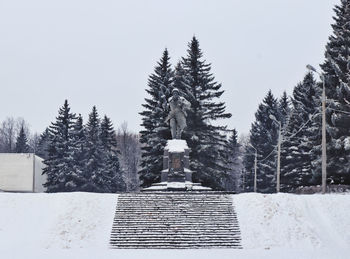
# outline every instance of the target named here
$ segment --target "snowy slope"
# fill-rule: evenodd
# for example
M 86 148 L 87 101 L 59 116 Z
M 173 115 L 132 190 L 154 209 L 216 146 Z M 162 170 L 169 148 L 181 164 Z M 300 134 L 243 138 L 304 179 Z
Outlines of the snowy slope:
M 19 247 L 24 249 L 43 248 L 106 248 L 109 240 L 109 234 L 114 214 L 117 199 L 117 195 L 109 194 L 73 193 L 47 194 L 18 194 L 0 193 L 0 238 L 1 248 L 15 249 Z
M 117 194 L 70 193 L 48 194 L 20 194 L 0 193 L 0 258 L 48 258 L 52 259 L 57 258 L 164 258 L 165 255 L 170 258 L 188 257 L 209 258 L 220 256 L 220 258 L 231 258 L 236 255 L 240 258 L 348 258 L 344 253 L 350 249 L 350 194 L 308 195 L 273 194 L 267 195 L 250 193 L 246 194 L 233 195 L 233 200 L 237 213 L 242 235 L 243 250 L 182 250 L 161 251 L 149 250 L 145 251 L 107 250 L 110 233 L 117 199 Z M 62 248 L 73 248 L 73 250 L 56 250 Z
M 323 248 L 350 248 L 350 195 L 335 194 L 323 195 L 309 195 L 271 194 L 266 195 L 260 194 L 248 193 L 238 195 L 233 197 L 236 208 L 242 235 L 242 244 L 244 248 L 265 248 L 263 249 L 278 248 L 306 249 Z

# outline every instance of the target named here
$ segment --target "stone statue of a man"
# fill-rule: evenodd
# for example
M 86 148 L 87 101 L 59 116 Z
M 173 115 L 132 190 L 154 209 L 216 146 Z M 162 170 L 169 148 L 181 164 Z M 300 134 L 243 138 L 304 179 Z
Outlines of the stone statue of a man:
M 185 98 L 180 96 L 179 94 L 179 90 L 175 88 L 172 92 L 172 97 L 169 98 L 168 107 L 170 110 L 169 114 L 164 122 L 169 123 L 170 120 L 170 127 L 171 131 L 172 139 L 181 139 L 181 136 L 183 131 L 186 126 L 186 117 L 187 115 L 186 110 L 190 108 L 190 104 Z

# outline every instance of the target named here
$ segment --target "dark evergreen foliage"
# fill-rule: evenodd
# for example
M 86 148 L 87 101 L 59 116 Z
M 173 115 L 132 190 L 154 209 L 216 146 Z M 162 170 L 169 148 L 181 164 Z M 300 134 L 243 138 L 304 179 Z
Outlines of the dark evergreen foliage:
M 17 138 L 16 145 L 15 149 L 16 153 L 28 153 L 29 151 L 29 149 L 28 140 L 22 124 L 18 137 Z
M 84 177 L 84 173 L 86 165 L 86 155 L 85 144 L 86 140 L 85 131 L 81 114 L 79 114 L 73 126 L 72 135 L 72 142 L 74 148 L 72 154 L 72 159 L 74 160 L 73 169 L 75 176 L 74 182 L 69 183 L 71 184 L 72 191 L 83 191 L 82 186 L 86 183 L 87 179 Z
M 59 109 L 59 114 L 55 121 L 41 136 L 41 143 L 43 150 L 46 142 L 47 144 L 47 156 L 44 162 L 47 166 L 44 168 L 44 172 L 47 176 L 47 181 L 44 185 L 48 192 L 85 191 L 92 192 L 115 192 L 124 190 L 124 185 L 119 164 L 115 132 L 112 124 L 109 118 L 105 116 L 101 124 L 101 126 L 96 107 L 94 106 L 86 126 L 83 125 L 83 119 L 81 115 L 77 117 L 71 111 L 66 99 L 63 107 Z
M 142 125 L 145 129 L 140 132 L 141 135 L 140 139 L 142 152 L 141 169 L 139 173 L 142 186 L 148 186 L 155 182 L 160 182 L 160 173 L 162 169 L 163 154 L 167 139 L 171 138 L 169 126 L 165 122 L 168 112 L 165 108 L 166 103 L 171 94 L 174 73 L 171 67 L 169 54 L 166 48 L 163 53 L 162 57 L 155 68 L 154 73 L 149 77 L 148 84 L 148 89 L 146 90 L 150 97 L 145 99 L 144 111 L 140 113 L 142 117 Z
M 284 132 L 283 136 L 281 160 L 281 182 L 283 191 L 291 191 L 300 186 L 306 186 L 315 184 L 313 181 L 313 174 L 317 174 L 319 168 L 314 161 L 319 159 L 314 152 L 316 147 L 320 145 L 320 130 L 321 128 L 319 122 L 320 115 L 319 111 L 320 103 L 320 93 L 312 74 L 308 73 L 304 78 L 303 82 L 299 84 L 294 88 L 292 102 L 293 106 L 290 118 Z
M 182 96 L 187 100 L 189 100 L 190 99 L 191 91 L 189 87 L 188 88 L 189 82 L 188 76 L 189 77 L 184 69 L 181 61 L 179 61 L 175 67 L 174 78 L 173 84 L 173 88 L 177 88 L 180 91 Z
M 74 180 L 75 176 L 74 169 L 74 161 L 72 158 L 74 148 L 72 131 L 76 118 L 75 114 L 71 113 L 67 99 L 62 107 L 59 109 L 59 113 L 56 122 L 51 123 L 49 129 L 50 139 L 48 147 L 48 158 L 43 161 L 47 165 L 42 172 L 47 175 L 47 182 L 43 185 L 47 188 L 47 192 L 62 192 L 74 190 L 75 185 Z
M 257 191 L 267 193 L 275 192 L 276 188 L 276 152 L 278 137 L 278 130 L 279 126 L 269 117 L 272 115 L 278 120 L 280 120 L 277 99 L 275 98 L 270 90 L 259 107 L 255 115 L 256 120 L 252 125 L 250 132 L 250 144 L 257 149 L 259 162 L 257 172 Z M 248 145 L 245 152 L 244 161 L 245 166 L 248 176 L 247 189 L 251 191 L 253 188 L 253 180 L 254 164 L 255 150 L 249 145 Z
M 326 118 L 327 124 L 327 175 L 328 181 L 337 184 L 350 184 L 350 93 L 350 22 L 350 0 L 342 0 L 341 3 L 334 8 L 336 14 L 334 18 L 335 22 L 332 26 L 334 34 L 329 37 L 329 41 L 326 47 L 326 59 L 322 66 L 321 66 L 325 74 L 326 84 L 327 108 Z
M 106 191 L 114 193 L 114 192 L 118 192 L 125 191 L 125 184 L 119 162 L 118 155 L 117 143 L 115 131 L 112 123 L 110 119 L 105 115 L 101 123 L 101 133 L 100 137 L 103 151 L 103 176 L 104 178 Z
M 37 149 L 35 150 L 35 154 L 40 157 L 44 159 L 47 159 L 48 157 L 48 150 L 49 146 L 50 136 L 49 128 L 46 128 L 44 132 L 40 135 L 39 140 L 37 145 Z
M 195 171 L 194 180 L 200 182 L 205 186 L 209 186 L 215 189 L 223 189 L 222 179 L 227 177 L 227 169 L 224 158 L 225 156 L 226 135 L 227 129 L 223 126 L 216 126 L 212 123 L 219 119 L 231 118 L 231 114 L 225 112 L 225 103 L 218 101 L 224 92 L 221 88 L 221 84 L 217 83 L 211 71 L 211 64 L 206 63 L 206 61 L 202 59 L 203 55 L 197 39 L 194 36 L 192 40 L 188 45 L 187 55 L 182 61 L 183 72 L 178 66 L 178 75 L 184 72 L 184 76 L 181 76 L 182 85 L 178 86 L 185 96 L 185 97 L 191 104 L 191 109 L 188 111 L 187 124 L 183 137 L 187 142 L 191 150 L 190 159 L 190 164 L 191 170 Z
M 283 130 L 285 127 L 288 122 L 291 111 L 290 103 L 288 95 L 287 95 L 286 91 L 284 91 L 282 97 L 279 99 L 278 106 L 279 115 L 278 116 L 280 120 L 282 127 Z
M 86 141 L 85 145 L 86 153 L 86 166 L 84 172 L 84 176 L 87 181 L 82 187 L 83 191 L 96 192 L 104 192 L 105 188 L 104 184 L 103 171 L 103 150 L 102 143 L 100 137 L 100 121 L 99 116 L 97 110 L 94 105 L 92 111 L 89 115 L 89 118 L 86 127 Z

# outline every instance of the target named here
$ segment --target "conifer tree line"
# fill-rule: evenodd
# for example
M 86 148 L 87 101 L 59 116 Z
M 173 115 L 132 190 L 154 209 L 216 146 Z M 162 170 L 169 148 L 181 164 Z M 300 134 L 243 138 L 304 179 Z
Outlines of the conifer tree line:
M 292 192 L 303 186 L 321 185 L 321 99 L 323 82 L 317 81 L 312 73 L 307 72 L 303 80 L 294 88 L 292 96 L 288 98 L 285 93 L 280 99 L 275 98 L 270 90 L 261 104 L 260 104 L 250 131 L 249 140 L 245 145 L 244 158 L 244 165 L 245 169 L 242 175 L 241 190 L 248 191 L 253 191 L 254 163 L 254 147 L 258 152 L 258 161 L 257 186 L 259 192 L 276 192 L 276 170 L 278 126 L 271 118 L 271 114 L 282 124 L 281 173 L 281 191 Z M 342 0 L 340 5 L 335 6 L 334 10 L 336 14 L 334 18 L 335 22 L 332 26 L 333 32 L 326 46 L 325 61 L 321 65 L 326 87 L 327 156 L 327 183 L 337 185 L 350 185 L 350 21 L 350 0 Z
M 59 110 L 56 120 L 47 128 L 41 136 L 39 146 L 44 150 L 43 154 L 45 167 L 43 172 L 47 177 L 47 182 L 43 185 L 47 188 L 47 192 L 68 192 L 75 191 L 98 192 L 107 192 L 111 193 L 137 190 L 138 183 L 136 177 L 131 181 L 126 176 L 130 170 L 125 170 L 125 166 L 128 162 L 121 154 L 117 142 L 117 136 L 110 118 L 105 115 L 101 119 L 98 113 L 97 108 L 93 107 L 86 124 L 84 124 L 82 116 L 72 113 L 67 99 L 64 104 Z M 130 141 L 124 144 L 128 148 Z M 121 166 L 120 159 L 124 160 Z M 134 169 L 134 175 L 136 175 L 136 169 Z M 137 155 L 137 144 L 135 153 Z M 129 137 L 134 138 L 129 133 Z
M 229 143 L 226 136 L 230 131 L 224 126 L 218 126 L 212 122 L 232 117 L 226 110 L 225 104 L 219 99 L 224 92 L 220 83 L 216 82 L 214 76 L 211 72 L 211 64 L 205 61 L 197 38 L 193 37 L 189 43 L 186 55 L 178 62 L 174 68 L 170 62 L 169 51 L 165 49 L 162 56 L 154 69 L 154 73 L 149 76 L 147 92 L 148 96 L 143 105 L 144 109 L 141 113 L 143 130 L 141 132 L 142 154 L 140 176 L 142 186 L 148 186 L 155 182 L 159 182 L 163 159 L 163 153 L 167 140 L 171 138 L 170 129 L 165 120 L 168 114 L 164 105 L 170 97 L 173 89 L 177 88 L 182 96 L 190 102 L 191 106 L 187 115 L 187 127 L 184 132 L 182 138 L 186 140 L 191 150 L 190 157 L 190 169 L 194 171 L 193 180 L 216 189 L 224 189 L 231 176 L 230 171 L 234 162 L 227 159 L 228 155 Z M 234 153 L 236 148 L 234 143 L 231 144 Z
M 255 150 L 257 151 L 257 192 L 271 193 L 276 191 L 277 155 L 277 147 L 279 131 L 279 121 L 281 124 L 281 134 L 282 138 L 281 153 L 281 191 L 289 192 L 294 191 L 296 187 L 316 185 L 320 183 L 319 179 L 320 169 L 320 150 L 321 138 L 320 109 L 321 97 L 318 85 L 314 79 L 313 74 L 307 73 L 303 81 L 294 88 L 292 97 L 287 96 L 285 91 L 280 98 L 276 98 L 270 90 L 265 97 L 259 106 L 255 116 L 255 120 L 252 124 L 248 142 L 245 146 L 245 150 L 243 156 L 245 170 L 244 173 L 244 186 L 242 186 L 242 191 L 253 191 Z
M 327 166 L 327 170 L 330 174 L 329 181 L 338 184 L 349 184 L 350 180 L 350 89 L 350 0 L 342 0 L 341 3 L 334 8 L 335 14 L 334 21 L 336 22 L 332 25 L 333 33 L 329 38 L 326 48 L 325 55 L 325 61 L 321 66 L 326 79 L 326 85 L 327 107 L 326 113 L 327 129 L 327 153 L 328 157 Z
M 82 116 L 72 113 L 67 99 L 64 104 L 59 110 L 58 115 L 55 122 L 52 122 L 47 131 L 47 156 L 44 161 L 45 167 L 43 172 L 47 177 L 47 182 L 43 185 L 47 188 L 47 192 L 63 192 L 76 191 L 99 192 L 109 192 L 113 193 L 125 190 L 125 184 L 122 178 L 122 173 L 120 169 L 115 133 L 111 120 L 106 115 L 101 119 L 98 114 L 96 107 L 93 107 L 86 124 L 84 126 Z
M 0 153 L 33 153 L 42 158 L 47 166 L 44 170 L 47 177 L 46 187 L 48 192 L 80 191 L 101 192 L 129 192 L 139 190 L 139 179 L 137 173 L 139 169 L 140 151 L 139 135 L 130 131 L 125 121 L 116 132 L 110 119 L 106 116 L 100 118 L 94 106 L 88 120 L 84 125 L 82 116 L 71 113 L 68 101 L 65 101 L 64 105 L 60 108 L 58 118 L 40 134 L 31 134 L 29 124 L 22 118 L 9 117 L 0 123 Z

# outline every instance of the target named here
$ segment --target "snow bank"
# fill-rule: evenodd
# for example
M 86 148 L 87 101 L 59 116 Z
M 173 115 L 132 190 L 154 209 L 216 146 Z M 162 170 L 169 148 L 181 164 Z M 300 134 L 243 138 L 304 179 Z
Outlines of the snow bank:
M 113 194 L 69 193 L 47 194 L 20 194 L 0 193 L 0 243 L 2 248 L 6 248 L 12 250 L 20 249 L 65 248 L 107 248 L 117 200 L 117 195 Z
M 268 249 L 275 248 L 307 249 L 324 248 L 350 248 L 350 194 L 307 195 L 275 194 L 259 194 L 249 193 L 247 194 L 233 195 L 234 203 L 236 207 L 242 235 L 242 246 L 249 249 L 258 248 Z

